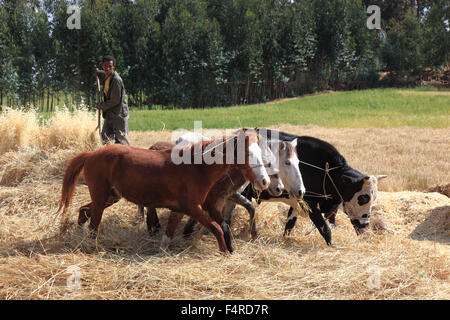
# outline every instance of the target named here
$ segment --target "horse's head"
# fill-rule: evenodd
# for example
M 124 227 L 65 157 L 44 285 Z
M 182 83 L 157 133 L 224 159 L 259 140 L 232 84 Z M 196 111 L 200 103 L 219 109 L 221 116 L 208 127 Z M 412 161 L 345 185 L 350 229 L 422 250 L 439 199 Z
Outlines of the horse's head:
M 275 174 L 269 174 L 270 179 L 270 183 L 268 188 L 267 190 L 269 194 L 276 197 L 281 195 L 282 194 L 284 189 L 284 185 L 278 172 Z
M 281 179 L 282 179 L 286 189 L 289 193 L 292 196 L 299 199 L 302 199 L 305 193 L 305 188 L 302 177 L 299 167 L 299 160 L 296 149 L 297 145 L 297 138 L 292 141 L 278 141 L 279 159 L 279 167 Z
M 260 146 L 262 153 L 262 159 L 267 172 L 270 178 L 270 183 L 267 191 L 273 196 L 280 196 L 285 188 L 282 180 L 280 176 L 280 172 L 279 168 L 277 164 L 277 158 L 268 141 L 263 135 L 259 134 L 259 130 L 258 132 L 256 128 L 255 129 L 258 133 L 258 138 L 259 140 L 258 145 Z
M 235 143 L 235 151 L 240 149 L 239 143 L 240 145 L 244 140 L 245 152 L 245 161 L 239 164 L 242 173 L 245 179 L 250 181 L 257 190 L 266 190 L 269 186 L 270 178 L 264 165 L 263 158 L 263 153 L 259 144 L 259 137 L 256 131 L 246 130 L 240 130 L 234 139 Z
M 366 231 L 369 225 L 372 206 L 377 197 L 377 181 L 387 177 L 386 175 L 372 176 L 363 176 L 355 177 L 343 175 L 342 180 L 344 186 L 343 199 L 343 207 L 344 211 L 350 219 L 358 235 Z

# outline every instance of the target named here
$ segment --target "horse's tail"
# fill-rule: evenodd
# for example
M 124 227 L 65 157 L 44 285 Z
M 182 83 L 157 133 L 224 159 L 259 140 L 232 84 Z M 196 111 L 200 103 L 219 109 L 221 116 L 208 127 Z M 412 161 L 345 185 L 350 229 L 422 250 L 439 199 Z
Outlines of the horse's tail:
M 91 152 L 83 152 L 75 157 L 70 161 L 65 173 L 63 180 L 61 196 L 57 213 L 63 208 L 62 218 L 64 217 L 68 207 L 71 203 L 72 199 L 78 179 L 84 167 L 85 162 Z

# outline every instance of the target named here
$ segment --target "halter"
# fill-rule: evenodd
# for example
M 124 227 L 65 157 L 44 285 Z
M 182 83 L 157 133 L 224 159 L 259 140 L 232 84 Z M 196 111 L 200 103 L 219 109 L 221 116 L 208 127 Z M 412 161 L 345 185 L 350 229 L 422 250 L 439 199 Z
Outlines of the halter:
M 322 168 L 308 163 L 300 160 L 298 161 L 301 163 L 317 169 L 325 172 L 324 174 L 323 181 L 322 186 L 323 184 L 323 194 L 315 193 L 316 192 L 307 191 L 305 192 L 313 193 L 313 195 L 306 195 L 304 196 L 317 197 L 323 197 L 327 200 L 332 199 L 331 195 L 327 195 L 325 187 L 326 177 L 328 177 L 339 196 L 341 200 L 341 202 L 345 202 L 341 194 L 335 184 L 329 172 L 336 169 L 340 168 L 343 166 L 332 167 L 334 168 L 329 168 L 329 164 L 330 163 L 326 162 L 325 167 L 325 169 Z

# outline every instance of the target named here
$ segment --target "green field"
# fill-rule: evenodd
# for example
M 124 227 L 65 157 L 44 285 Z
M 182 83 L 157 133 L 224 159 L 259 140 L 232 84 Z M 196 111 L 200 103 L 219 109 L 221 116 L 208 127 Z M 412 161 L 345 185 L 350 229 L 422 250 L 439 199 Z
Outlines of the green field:
M 202 109 L 149 110 L 132 110 L 130 114 L 129 129 L 136 131 L 161 130 L 164 126 L 168 131 L 180 128 L 191 130 L 196 120 L 202 120 L 202 128 L 234 128 L 242 126 L 251 127 L 257 126 L 262 127 L 279 124 L 306 125 L 310 124 L 327 127 L 348 127 L 353 128 L 380 127 L 384 128 L 405 126 L 441 128 L 449 127 L 450 113 L 450 90 L 445 90 L 427 87 L 406 89 L 379 89 L 326 93 L 272 102 L 264 104 Z

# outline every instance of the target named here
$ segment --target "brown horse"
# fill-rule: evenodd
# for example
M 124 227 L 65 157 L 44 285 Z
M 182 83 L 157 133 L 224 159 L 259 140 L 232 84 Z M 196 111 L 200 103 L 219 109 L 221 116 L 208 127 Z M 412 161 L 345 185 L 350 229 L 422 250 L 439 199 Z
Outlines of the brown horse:
M 205 201 L 202 206 L 221 227 L 224 233 L 224 237 L 228 250 L 232 252 L 231 236 L 228 225 L 224 220 L 222 213 L 225 203 L 229 200 L 244 206 L 250 214 L 250 216 L 254 216 L 255 209 L 252 203 L 236 191 L 242 187 L 247 181 L 244 175 L 235 167 L 226 175 L 217 181 L 209 192 Z M 184 214 L 180 212 L 171 212 L 167 226 L 161 242 L 161 249 L 166 250 L 169 242 L 173 237 L 176 229 Z M 275 196 L 280 195 L 283 187 L 277 170 L 272 169 L 273 174 L 269 175 L 270 181 L 268 191 Z M 147 207 L 147 228 L 151 234 L 160 228 L 158 216 L 155 208 Z M 157 142 L 148 149 L 154 150 L 160 150 L 175 147 L 175 144 L 167 142 Z M 196 221 L 190 218 L 185 228 L 185 235 L 191 234 Z M 139 206 L 140 215 L 144 218 L 145 214 L 143 206 Z M 270 149 L 265 151 L 266 153 L 270 151 Z
M 149 207 L 167 208 L 177 212 L 183 212 L 198 221 L 214 234 L 218 242 L 220 251 L 229 254 L 225 243 L 222 229 L 202 207 L 208 193 L 214 184 L 233 168 L 237 168 L 261 190 L 268 187 L 269 178 L 262 163 L 261 150 L 258 145 L 258 135 L 252 132 L 246 132 L 242 130 L 236 135 L 213 141 L 203 141 L 187 147 L 162 150 L 150 150 L 121 145 L 109 145 L 92 152 L 85 152 L 78 155 L 70 161 L 63 180 L 62 192 L 58 213 L 63 207 L 62 220 L 64 218 L 73 196 L 78 178 L 82 171 L 89 190 L 92 202 L 80 208 L 79 213 L 78 224 L 82 225 L 90 218 L 90 228 L 95 234 L 99 232 L 100 223 L 104 209 L 116 202 L 122 197 L 131 202 Z M 193 161 L 199 150 L 204 154 L 208 152 L 224 160 L 208 163 L 204 158 L 200 164 L 178 163 L 174 162 L 174 155 L 184 156 L 186 153 Z M 242 150 L 242 141 L 244 141 L 244 161 L 239 161 L 238 150 Z M 234 161 L 230 162 L 230 154 L 234 156 Z

